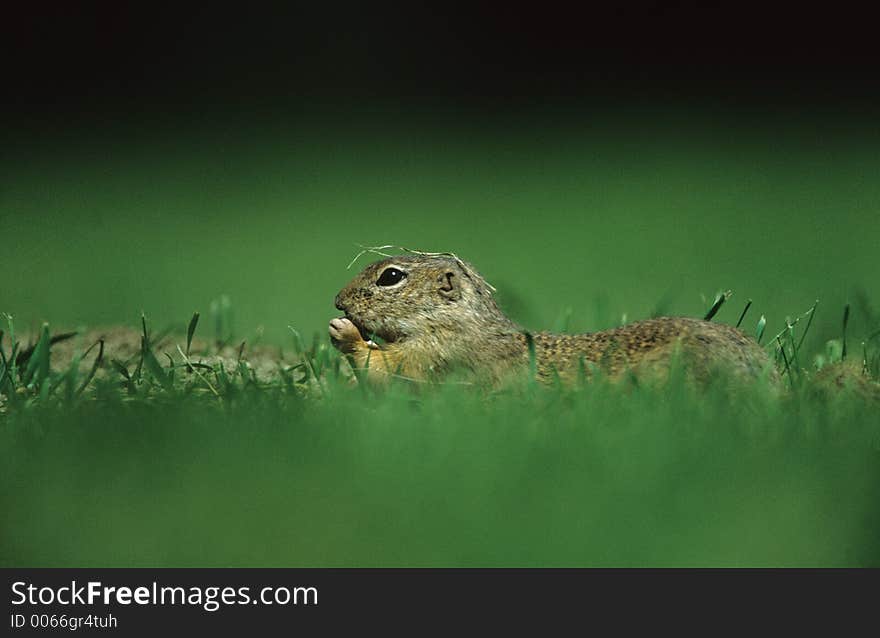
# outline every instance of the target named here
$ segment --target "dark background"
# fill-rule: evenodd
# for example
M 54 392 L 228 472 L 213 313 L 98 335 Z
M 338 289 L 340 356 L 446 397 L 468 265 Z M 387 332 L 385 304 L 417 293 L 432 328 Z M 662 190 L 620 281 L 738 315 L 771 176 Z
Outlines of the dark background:
M 23 114 L 97 115 L 124 109 L 162 108 L 175 110 L 276 105 L 281 101 L 365 99 L 451 102 L 497 108 L 527 106 L 541 100 L 623 101 L 635 98 L 710 99 L 736 103 L 769 104 L 796 100 L 799 104 L 874 103 L 878 94 L 872 78 L 879 57 L 869 14 L 838 4 L 821 7 L 725 3 L 624 3 L 574 8 L 563 3 L 471 4 L 453 9 L 444 3 L 433 6 L 315 3 L 292 6 L 182 6 L 154 4 L 136 7 L 123 3 L 32 8 L 19 3 L 6 11 L 3 30 L 6 104 Z

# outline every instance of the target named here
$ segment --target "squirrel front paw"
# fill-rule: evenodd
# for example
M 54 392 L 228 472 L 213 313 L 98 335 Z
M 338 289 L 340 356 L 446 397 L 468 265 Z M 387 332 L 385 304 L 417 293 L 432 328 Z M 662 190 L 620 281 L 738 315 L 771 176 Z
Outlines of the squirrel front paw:
M 343 317 L 331 319 L 329 326 L 329 334 L 334 347 L 345 353 L 352 353 L 361 348 L 368 347 L 356 326 L 348 318 Z

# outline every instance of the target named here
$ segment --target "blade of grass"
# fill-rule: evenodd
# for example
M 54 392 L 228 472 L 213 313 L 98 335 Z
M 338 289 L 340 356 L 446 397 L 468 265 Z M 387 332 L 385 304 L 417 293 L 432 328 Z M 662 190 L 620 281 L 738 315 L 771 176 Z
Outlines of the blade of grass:
M 304 352 L 304 347 L 302 338 L 300 334 L 294 327 L 289 325 L 288 328 L 291 332 L 293 336 L 293 345 L 295 354 L 300 355 Z
M 138 383 L 140 383 L 142 379 L 144 359 L 143 352 L 143 347 L 139 349 L 139 357 L 138 362 L 133 375 L 133 379 Z
M 228 394 L 232 390 L 234 390 L 232 383 L 225 369 L 223 362 L 221 361 L 218 366 L 214 371 L 215 376 L 219 384 L 223 386 L 224 392 Z
M 798 349 L 799 351 L 809 330 L 811 326 L 819 300 L 817 299 L 814 304 L 808 312 L 809 314 L 809 318 L 806 326 L 804 330 L 798 343 Z
M 166 391 L 173 392 L 173 383 L 151 350 L 146 335 L 142 339 L 142 345 L 143 361 L 147 369 L 150 373 Z
M 844 310 L 842 335 L 842 352 L 841 356 L 842 360 L 846 361 L 847 349 L 847 329 L 850 313 L 850 305 L 851 304 L 847 303 Z
M 728 291 L 718 293 L 712 306 L 703 318 L 706 321 L 710 321 L 716 314 L 720 308 L 732 295 L 732 291 L 728 290 Z
M 33 353 L 37 344 L 33 344 L 19 353 L 17 356 L 17 364 L 21 366 L 26 364 Z M 77 332 L 69 332 L 67 333 L 61 333 L 50 337 L 49 344 L 51 346 L 76 336 Z
M 326 386 L 322 378 L 316 370 L 312 357 L 311 358 L 306 352 L 304 355 L 304 359 L 310 369 L 312 376 L 315 380 L 321 394 L 324 397 L 328 396 L 329 390 Z M 372 353 L 372 349 L 369 350 L 365 366 L 367 370 L 368 370 Z M 352 368 L 354 371 L 355 367 L 353 360 L 352 359 Z M 365 379 L 368 373 L 364 373 Z
M 11 314 L 6 313 L 5 316 L 9 332 L 11 348 L 10 356 L 7 361 L 7 378 L 14 391 L 19 379 L 20 373 L 16 362 L 17 358 L 17 353 L 19 346 L 15 336 L 14 322 Z M 11 392 L 10 397 L 15 395 Z
M 792 357 L 791 362 L 792 368 L 796 371 L 798 376 L 800 375 L 800 367 L 798 361 L 798 351 L 796 345 L 795 345 L 793 325 L 787 321 L 788 331 L 789 340 L 791 345 L 792 351 Z
M 206 385 L 217 398 L 220 398 L 220 395 L 214 386 L 210 382 L 206 377 L 199 372 L 198 367 L 194 365 L 190 362 L 187 354 L 183 352 L 179 345 L 177 349 L 183 359 L 190 367 L 190 368 Z
M 756 329 L 756 341 L 760 344 L 764 334 L 766 326 L 766 319 L 764 315 L 762 315 L 759 320 Z
M 0 329 L 0 365 L 2 365 L 2 371 L 0 371 L 0 392 L 6 386 L 4 385 L 8 370 L 8 363 L 3 349 L 3 345 L 4 331 Z
M 69 404 L 73 401 L 76 395 L 76 391 L 77 379 L 79 375 L 79 367 L 81 362 L 82 356 L 78 355 L 74 355 L 71 359 L 70 363 L 66 372 L 58 377 L 55 382 L 56 387 L 63 383 L 65 390 L 65 401 Z
M 748 299 L 744 309 L 743 310 L 736 325 L 736 328 L 739 328 L 743 321 L 749 309 L 752 304 L 752 299 Z
M 145 315 L 142 311 L 142 326 L 143 344 L 149 347 L 150 343 Z
M 538 374 L 537 369 L 536 353 L 533 336 L 530 332 L 526 331 L 524 334 L 526 339 L 529 356 L 529 380 L 530 384 L 536 383 Z
M 75 396 L 80 396 L 92 380 L 103 360 L 104 350 L 104 339 L 102 338 L 87 349 L 83 356 L 84 359 L 97 344 L 99 347 L 99 351 L 88 374 L 83 382 L 75 392 Z
M 192 317 L 189 323 L 187 330 L 187 336 L 186 353 L 187 357 L 189 356 L 192 340 L 197 326 L 199 321 L 200 316 L 200 312 L 195 312 Z
M 113 357 L 110 361 L 111 366 L 121 374 L 126 380 L 131 381 L 132 377 L 124 364 L 118 360 Z
M 256 378 L 255 371 L 248 366 L 246 362 L 239 359 L 237 363 L 239 374 L 245 385 L 253 385 L 255 388 L 258 384 Z
M 793 388 L 793 382 L 788 359 L 786 355 L 784 347 L 779 337 L 777 337 L 776 340 L 779 346 L 781 355 L 785 366 L 785 370 L 784 373 L 787 372 L 789 377 L 789 381 Z
M 814 308 L 811 308 L 799 316 L 792 322 L 790 318 L 786 318 L 786 327 L 784 328 L 771 339 L 768 343 L 768 347 L 774 343 L 778 339 L 784 336 L 790 329 L 792 327 L 796 325 L 805 317 L 810 316 Z
M 588 376 L 585 359 L 583 355 L 578 356 L 578 378 L 580 387 L 584 387 L 588 380 Z
M 127 391 L 131 394 L 135 394 L 137 389 L 133 379 L 126 366 L 121 362 L 114 358 L 110 358 L 110 365 L 124 378 Z
M 24 381 L 25 385 L 29 385 L 33 382 L 38 387 L 49 374 L 50 344 L 51 339 L 48 324 L 44 323 L 41 330 L 39 338 L 28 359 L 24 374 Z

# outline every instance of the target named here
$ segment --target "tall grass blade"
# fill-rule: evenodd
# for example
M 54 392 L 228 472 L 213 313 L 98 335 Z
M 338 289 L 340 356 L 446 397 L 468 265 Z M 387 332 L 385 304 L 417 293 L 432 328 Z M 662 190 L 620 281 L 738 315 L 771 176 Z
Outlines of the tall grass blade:
M 756 335 L 756 341 L 760 344 L 762 340 L 765 331 L 766 325 L 766 318 L 763 314 L 759 320 L 756 329 L 755 337 Z
M 736 328 L 739 328 L 743 321 L 749 309 L 752 304 L 752 299 L 748 299 L 744 309 L 743 310 L 736 325 Z
M 2 365 L 2 370 L 0 370 L 0 391 L 2 391 L 4 387 L 5 380 L 8 369 L 8 362 L 6 358 L 5 353 L 3 349 L 3 345 L 4 331 L 0 329 L 0 365 Z
M 17 354 L 17 364 L 20 366 L 26 365 L 36 348 L 37 344 L 33 344 Z M 76 336 L 77 332 L 69 332 L 55 335 L 50 337 L 49 342 L 50 347 L 55 344 L 69 339 Z
M 192 317 L 188 325 L 187 332 L 187 336 L 186 353 L 187 357 L 189 356 L 193 337 L 200 318 L 200 312 L 195 312 Z
M 165 390 L 170 392 L 173 391 L 173 382 L 156 358 L 152 351 L 148 333 L 145 315 L 142 314 L 142 326 L 143 330 L 141 348 L 141 362 Z M 140 372 L 140 363 L 138 369 Z
M 525 334 L 529 356 L 529 374 L 530 382 L 536 382 L 538 375 L 536 354 L 534 340 L 532 334 L 529 332 L 525 332 Z
M 293 336 L 293 345 L 295 354 L 301 355 L 305 349 L 302 338 L 300 334 L 294 327 L 289 325 L 288 328 L 291 332 Z
M 776 340 L 779 346 L 782 359 L 784 363 L 785 369 L 784 373 L 788 373 L 789 380 L 793 388 L 793 382 L 791 373 L 790 366 L 788 359 L 786 355 L 784 346 L 780 338 L 777 336 Z
M 87 349 L 83 356 L 84 359 L 97 344 L 99 347 L 98 353 L 88 374 L 85 379 L 76 391 L 74 396 L 80 396 L 92 380 L 94 377 L 103 360 L 105 340 L 102 338 Z
M 206 377 L 199 372 L 198 367 L 193 365 L 189 360 L 188 355 L 181 350 L 180 346 L 177 346 L 177 349 L 180 354 L 185 362 L 190 368 L 206 385 L 209 389 L 216 397 L 220 398 L 220 395 L 214 386 L 210 382 Z
M 585 357 L 582 355 L 578 357 L 578 378 L 580 386 L 583 387 L 588 380 L 588 374 L 586 366 Z
M 133 375 L 133 379 L 140 383 L 142 378 L 143 370 L 144 359 L 143 352 L 143 346 L 139 352 L 140 356 L 139 357 L 138 362 Z
M 811 326 L 819 300 L 817 299 L 814 304 L 808 312 L 809 316 L 807 324 L 804 330 L 798 343 L 797 349 L 800 350 L 801 346 L 802 345 Z
M 727 291 L 718 293 L 712 306 L 703 318 L 706 321 L 710 321 L 717 313 L 720 308 L 732 294 L 732 291 Z
M 125 380 L 130 381 L 133 379 L 127 368 L 124 364 L 115 358 L 110 358 L 110 364 Z
M 842 353 L 841 356 L 842 360 L 846 361 L 847 349 L 847 328 L 849 320 L 850 312 L 850 305 L 848 302 L 845 307 L 843 319 Z
M 17 374 L 16 353 L 18 346 L 15 336 L 14 324 L 12 314 L 5 314 L 10 337 L 11 351 L 7 364 L 9 377 L 14 381 Z
M 50 350 L 51 337 L 50 337 L 48 324 L 44 323 L 37 343 L 28 357 L 23 380 L 25 385 L 34 384 L 38 386 L 49 376 Z
M 798 360 L 798 351 L 797 347 L 795 343 L 794 334 L 794 328 L 792 324 L 787 321 L 788 334 L 789 340 L 792 350 L 792 356 L 791 363 L 793 370 L 795 370 L 798 376 L 800 375 L 800 366 Z

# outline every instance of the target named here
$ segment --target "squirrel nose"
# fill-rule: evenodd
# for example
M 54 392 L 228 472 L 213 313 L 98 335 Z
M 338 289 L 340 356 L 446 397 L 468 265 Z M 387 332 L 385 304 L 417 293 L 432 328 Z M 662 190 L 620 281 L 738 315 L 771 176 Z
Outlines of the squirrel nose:
M 346 309 L 342 302 L 340 294 L 337 294 L 335 298 L 335 307 L 339 310 L 344 312 Z

